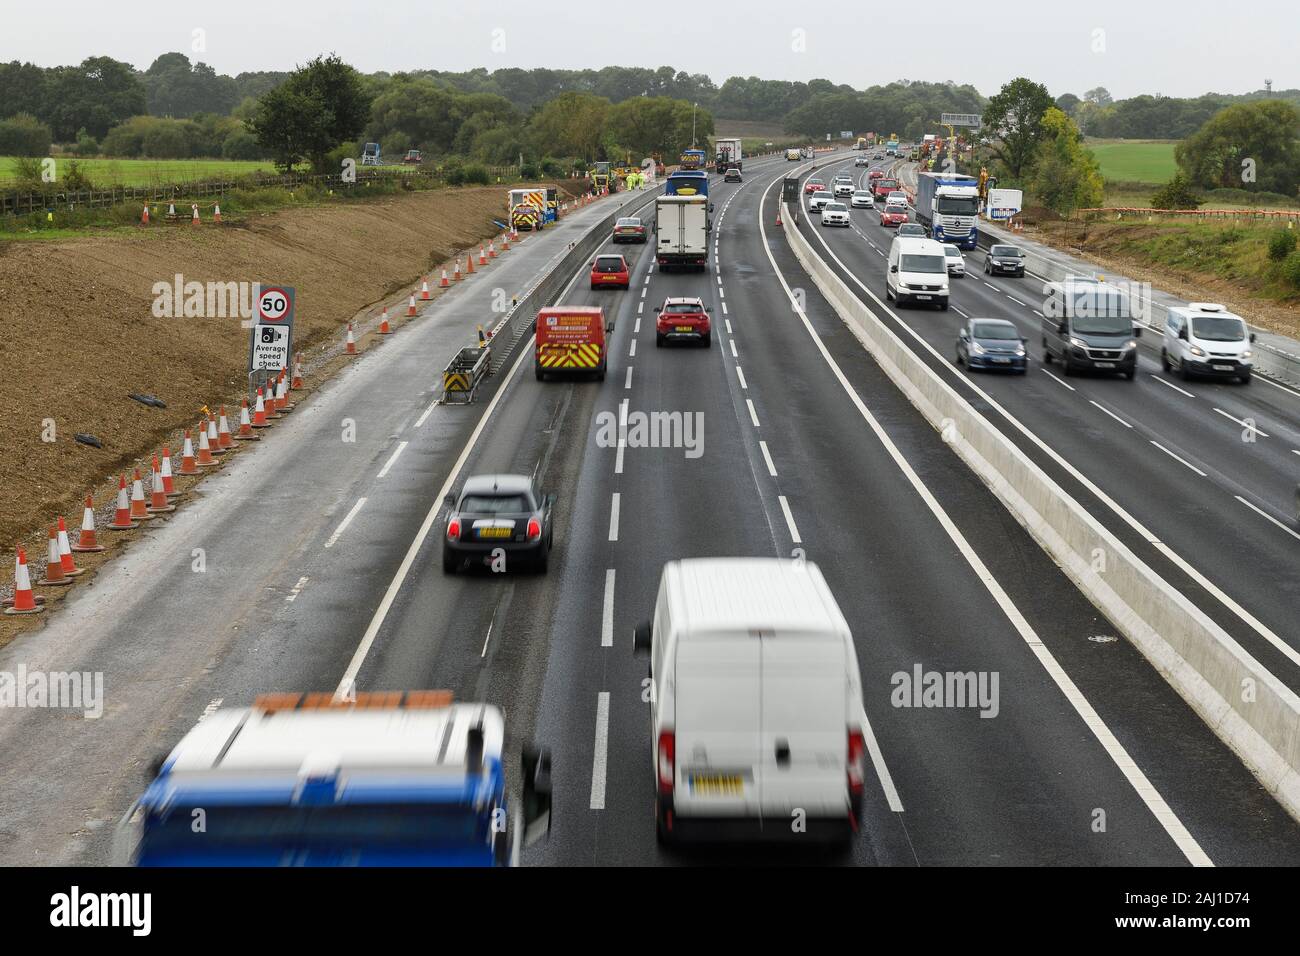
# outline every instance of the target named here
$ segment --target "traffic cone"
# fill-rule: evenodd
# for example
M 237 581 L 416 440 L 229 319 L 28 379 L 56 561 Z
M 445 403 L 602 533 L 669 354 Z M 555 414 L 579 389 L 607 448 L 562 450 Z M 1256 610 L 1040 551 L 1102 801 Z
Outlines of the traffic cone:
M 777 211 L 776 215 L 775 226 L 780 227 L 783 225 L 781 215 L 780 208 L 780 204 L 777 204 Z
M 229 425 L 225 406 L 221 406 L 218 422 L 218 447 L 223 451 L 227 450 L 233 447 L 233 440 Z
M 260 437 L 253 432 L 250 418 L 248 400 L 244 398 L 241 405 L 240 422 L 238 433 L 234 435 L 234 439 L 243 441 L 250 440 L 260 440 Z
M 192 218 L 191 222 L 196 225 L 200 223 L 200 218 L 197 204 L 192 204 Z
M 215 415 L 209 413 L 207 419 L 207 425 L 205 435 L 207 439 L 210 452 L 214 455 L 224 454 L 227 449 L 219 447 L 219 434 L 217 420 Z
M 489 240 L 488 249 L 488 255 L 489 259 L 497 258 L 497 253 L 494 246 L 492 240 Z
M 221 213 L 220 209 L 219 204 L 214 204 L 214 222 L 221 223 L 222 219 Z
M 424 279 L 422 283 L 420 298 L 425 301 L 432 299 L 427 279 Z
M 489 263 L 484 248 L 481 244 L 478 260 L 478 266 L 485 266 Z
M 352 323 L 349 322 L 347 331 L 346 354 L 357 354 Z
M 103 546 L 98 545 L 95 525 L 93 501 L 93 496 L 88 494 L 85 499 L 81 529 L 77 545 L 71 547 L 71 551 L 78 553 L 89 553 L 100 552 L 104 550 Z
M 286 414 L 294 408 L 294 404 L 290 403 L 288 396 L 289 390 L 289 381 L 285 370 L 281 369 L 276 385 L 277 400 L 277 407 L 279 412 Z
M 174 203 L 169 203 L 168 212 L 166 218 L 169 220 L 174 220 L 178 218 L 176 212 Z
M 258 429 L 272 427 L 267 420 L 267 415 L 265 402 L 263 394 L 263 389 L 259 386 L 257 390 L 251 428 Z
M 72 579 L 65 574 L 60 557 L 57 526 L 50 526 L 49 531 L 47 564 L 44 578 L 37 582 L 41 586 L 66 586 L 72 584 Z
M 452 280 L 458 282 L 462 279 L 462 275 L 460 267 L 460 262 L 459 258 L 454 263 L 454 268 Z
M 510 241 L 514 243 L 519 243 L 520 239 L 517 229 L 512 227 L 510 234 Z
M 184 433 L 184 439 L 182 455 L 182 461 L 179 474 L 185 476 L 197 475 L 199 472 L 196 466 L 195 456 L 191 436 L 191 432 L 187 429 Z
M 152 461 L 152 489 L 150 502 L 146 510 L 152 514 L 176 511 L 176 506 L 170 503 L 167 497 L 158 458 L 154 457 Z
M 134 521 L 152 520 L 154 516 L 147 511 L 147 504 L 143 489 L 143 483 L 138 467 L 134 472 L 130 503 L 130 518 Z
M 135 528 L 139 525 L 131 519 L 129 501 L 127 492 L 125 475 L 121 475 L 120 479 L 114 520 L 106 527 L 111 530 L 130 530 Z
M 141 225 L 148 226 L 150 221 L 149 206 L 145 204 L 142 211 L 141 220 Z
M 177 497 L 182 493 L 175 488 L 171 462 L 170 448 L 167 444 L 162 447 L 161 464 L 161 475 L 164 493 L 168 498 Z
M 208 431 L 201 420 L 199 430 L 199 444 L 198 453 L 195 464 L 201 468 L 216 466 L 218 463 L 214 457 L 208 439 Z M 136 517 L 134 510 L 133 511 L 133 517 Z
M 450 284 L 447 272 L 445 268 L 443 268 L 441 278 L 439 285 L 440 288 L 447 288 Z
M 408 307 L 406 313 L 406 317 L 417 317 L 417 311 L 415 295 L 413 293 L 409 298 Z
M 15 583 L 14 597 L 12 603 L 7 601 L 4 613 L 10 615 L 21 615 L 37 613 L 44 610 L 43 599 L 37 599 L 33 592 L 24 550 L 20 546 L 16 550 Z
M 466 266 L 466 270 L 465 272 L 466 276 L 473 274 L 475 271 L 472 254 L 467 254 L 465 258 Z
M 266 383 L 263 405 L 265 414 L 265 418 L 268 423 L 283 417 L 280 411 L 277 399 L 277 385 L 276 380 L 272 379 Z
M 71 578 L 84 573 L 84 569 L 78 569 L 75 565 L 64 518 L 60 515 L 57 520 L 57 539 L 60 562 L 63 573 Z
M 295 354 L 294 363 L 294 368 L 290 386 L 291 390 L 300 390 L 304 388 L 303 381 L 303 374 L 300 357 L 300 354 Z

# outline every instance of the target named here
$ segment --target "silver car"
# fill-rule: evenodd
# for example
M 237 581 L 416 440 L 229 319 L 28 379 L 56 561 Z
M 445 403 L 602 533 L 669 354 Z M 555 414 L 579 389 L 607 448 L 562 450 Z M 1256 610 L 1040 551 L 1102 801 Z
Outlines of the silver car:
M 947 267 L 948 275 L 953 276 L 964 277 L 965 273 L 964 260 L 961 250 L 955 244 L 944 244 L 943 246 Z

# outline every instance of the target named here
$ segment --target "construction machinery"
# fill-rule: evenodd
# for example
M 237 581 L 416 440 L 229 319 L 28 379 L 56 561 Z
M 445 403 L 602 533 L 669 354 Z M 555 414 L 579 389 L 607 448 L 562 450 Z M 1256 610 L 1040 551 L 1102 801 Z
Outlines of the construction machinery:
M 423 161 L 421 149 L 409 149 L 403 159 L 403 164 L 409 166 L 416 166 L 421 165 Z
M 375 142 L 365 143 L 363 148 L 362 161 L 362 166 L 379 166 L 383 165 L 381 155 L 381 148 L 379 143 Z
M 596 161 L 589 170 L 589 175 L 597 191 L 608 189 L 614 192 L 615 182 L 613 171 L 613 163 L 606 161 Z

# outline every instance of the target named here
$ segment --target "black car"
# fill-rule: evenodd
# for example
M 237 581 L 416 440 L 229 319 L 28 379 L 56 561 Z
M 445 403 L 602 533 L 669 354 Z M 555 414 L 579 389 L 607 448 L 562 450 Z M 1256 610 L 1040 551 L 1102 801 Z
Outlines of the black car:
M 501 474 L 474 476 L 466 480 L 459 496 L 449 495 L 444 499 L 450 510 L 448 517 L 443 549 L 443 571 L 448 574 L 453 574 L 468 562 L 509 571 L 512 562 L 522 562 L 545 574 L 553 541 L 552 509 L 555 495 L 540 493 L 529 476 Z
M 1010 275 L 1021 277 L 1025 276 L 1025 257 L 1023 251 L 1014 246 L 998 244 L 991 247 L 985 259 L 984 270 L 985 274 Z

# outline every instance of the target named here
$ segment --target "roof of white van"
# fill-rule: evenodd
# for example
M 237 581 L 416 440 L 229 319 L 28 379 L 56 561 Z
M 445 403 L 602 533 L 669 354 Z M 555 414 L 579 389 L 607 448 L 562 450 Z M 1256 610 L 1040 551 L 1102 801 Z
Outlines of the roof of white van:
M 670 562 L 665 568 L 673 627 L 679 634 L 705 635 L 711 633 L 761 630 L 794 634 L 824 633 L 829 630 L 847 635 L 849 628 L 816 564 L 775 558 L 701 558 Z
M 934 239 L 918 236 L 895 236 L 891 245 L 891 250 L 896 247 L 900 253 L 915 254 L 928 254 L 944 256 L 943 244 Z

